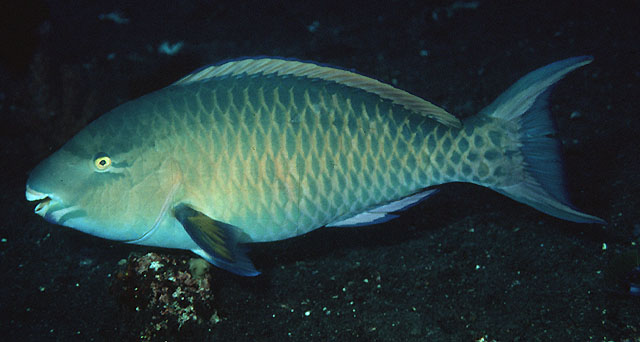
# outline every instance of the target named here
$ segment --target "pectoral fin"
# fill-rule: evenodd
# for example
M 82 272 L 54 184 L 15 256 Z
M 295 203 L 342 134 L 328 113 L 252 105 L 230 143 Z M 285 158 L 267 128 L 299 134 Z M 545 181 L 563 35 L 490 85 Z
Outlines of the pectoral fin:
M 246 276 L 255 276 L 259 274 L 246 254 L 247 249 L 238 243 L 240 237 L 244 234 L 239 228 L 229 224 L 215 220 L 192 208 L 183 204 L 179 204 L 174 209 L 174 215 L 184 228 L 189 235 L 200 248 L 192 251 L 214 265 L 239 275 Z

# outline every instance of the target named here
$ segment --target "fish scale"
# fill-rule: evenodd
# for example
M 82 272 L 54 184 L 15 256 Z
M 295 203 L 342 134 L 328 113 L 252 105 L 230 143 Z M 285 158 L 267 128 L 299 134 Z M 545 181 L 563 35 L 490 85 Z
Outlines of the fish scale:
M 254 77 L 236 78 L 186 86 L 176 102 L 166 106 L 170 112 L 183 113 L 173 125 L 186 133 L 185 148 L 172 157 L 187 166 L 185 171 L 186 186 L 195 189 L 209 189 L 200 200 L 192 202 L 205 213 L 234 225 L 254 227 L 250 236 L 253 241 L 270 241 L 304 233 L 314 228 L 347 218 L 353 214 L 410 194 L 429 186 L 452 181 L 473 181 L 480 184 L 492 184 L 496 179 L 494 173 L 501 170 L 498 165 L 490 169 L 484 161 L 487 154 L 498 154 L 501 146 L 493 145 L 488 137 L 494 126 L 486 118 L 484 125 L 478 126 L 474 119 L 464 124 L 465 129 L 452 128 L 415 115 L 403 107 L 379 99 L 365 91 L 356 91 L 325 81 L 316 81 L 312 86 L 300 87 L 306 80 L 298 78 L 264 79 Z M 483 161 L 471 164 L 474 154 Z M 184 140 L 184 134 L 173 134 L 178 140 Z M 416 160 L 415 165 L 405 164 L 407 159 Z M 188 103 L 198 103 L 198 107 L 190 107 Z M 212 170 L 211 176 L 206 178 L 207 170 Z M 472 143 L 460 144 L 461 139 Z M 468 147 L 461 151 L 460 145 Z
M 501 180 L 504 175 L 503 168 L 512 163 L 512 160 L 495 160 L 503 155 L 506 147 L 502 144 L 500 139 L 489 139 L 490 135 L 503 136 L 507 134 L 500 126 L 500 121 L 483 118 L 471 117 L 463 122 L 463 129 L 445 128 L 440 127 L 427 136 L 425 148 L 430 159 L 428 177 L 431 181 L 430 185 L 448 182 L 473 182 L 481 185 L 496 184 L 508 185 L 508 180 Z M 510 155 L 511 159 L 518 155 Z
M 201 132 L 190 136 L 204 136 L 209 138 L 193 144 L 206 144 L 212 155 L 217 156 L 211 175 L 205 183 L 201 175 L 200 153 L 182 153 L 174 157 L 186 165 L 193 165 L 194 176 L 185 178 L 198 180 L 191 187 L 212 190 L 197 204 L 205 213 L 238 226 L 253 226 L 251 238 L 256 241 L 275 240 L 294 234 L 299 234 L 375 205 L 409 194 L 426 185 L 417 182 L 427 178 L 424 172 L 400 165 L 413 154 L 422 154 L 424 144 L 407 123 L 413 114 L 399 106 L 382 101 L 374 105 L 365 105 L 373 96 L 365 92 L 353 92 L 348 99 L 343 96 L 341 86 L 321 81 L 303 91 L 296 91 L 305 80 L 290 78 L 265 82 L 264 79 L 247 77 L 246 80 L 232 79 L 191 85 L 198 90 L 186 88 L 184 97 L 210 98 L 206 101 L 200 100 L 199 116 L 210 116 L 210 120 L 184 115 L 191 132 Z M 238 199 L 229 203 L 225 194 L 233 194 Z M 218 173 L 225 165 L 231 167 L 229 172 Z M 393 121 L 404 121 L 405 125 L 398 125 Z M 198 124 L 200 122 L 211 122 L 210 126 Z M 276 194 L 284 192 L 289 194 L 283 197 Z M 425 157 L 411 157 L 420 161 Z M 354 164 L 365 166 L 355 169 Z M 428 120 L 419 118 L 424 124 Z M 215 127 L 209 135 L 210 127 Z

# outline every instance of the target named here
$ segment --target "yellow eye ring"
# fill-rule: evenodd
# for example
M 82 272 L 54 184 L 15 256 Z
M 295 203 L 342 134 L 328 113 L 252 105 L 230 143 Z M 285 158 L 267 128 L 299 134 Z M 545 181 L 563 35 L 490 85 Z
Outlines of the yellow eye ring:
M 97 155 L 94 160 L 94 167 L 95 167 L 97 171 L 105 171 L 109 169 L 112 163 L 112 161 L 110 157 L 103 153 Z

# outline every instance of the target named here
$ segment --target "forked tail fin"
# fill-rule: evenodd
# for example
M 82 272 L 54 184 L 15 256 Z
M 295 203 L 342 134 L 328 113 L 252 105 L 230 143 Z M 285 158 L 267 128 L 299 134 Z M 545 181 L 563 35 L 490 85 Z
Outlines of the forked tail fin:
M 520 159 L 522 174 L 521 181 L 507 185 L 489 186 L 493 189 L 515 200 L 531 206 L 547 214 L 563 219 L 576 222 L 605 224 L 606 222 L 599 218 L 579 211 L 571 205 L 566 191 L 560 143 L 554 136 L 556 129 L 547 106 L 551 86 L 570 72 L 591 62 L 592 56 L 580 56 L 559 61 L 538 69 L 526 75 L 509 88 L 492 103 L 480 112 L 480 114 L 493 118 L 499 123 L 509 122 L 508 126 L 514 127 L 513 135 L 517 140 L 517 145 L 512 148 L 519 150 L 522 157 Z

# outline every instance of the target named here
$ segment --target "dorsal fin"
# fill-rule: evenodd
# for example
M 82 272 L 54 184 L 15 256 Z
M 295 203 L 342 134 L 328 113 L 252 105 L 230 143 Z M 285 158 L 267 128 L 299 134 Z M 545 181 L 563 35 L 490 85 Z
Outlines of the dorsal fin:
M 413 112 L 433 119 L 445 125 L 455 127 L 461 127 L 460 121 L 445 110 L 421 98 L 402 90 L 368 77 L 353 72 L 312 63 L 276 58 L 248 58 L 228 62 L 218 65 L 206 67 L 182 78 L 174 83 L 174 85 L 183 85 L 210 78 L 226 76 L 234 76 L 242 74 L 253 75 L 261 74 L 266 75 L 273 74 L 279 76 L 292 76 L 312 78 L 335 82 L 344 85 L 356 88 L 375 94 L 396 104 L 400 105 Z

